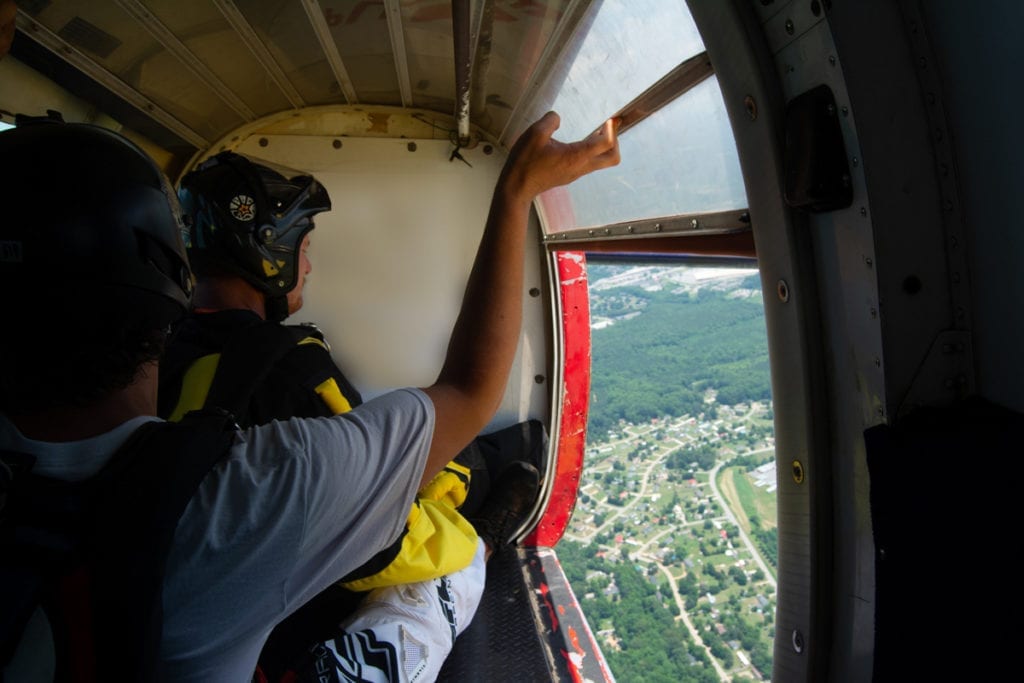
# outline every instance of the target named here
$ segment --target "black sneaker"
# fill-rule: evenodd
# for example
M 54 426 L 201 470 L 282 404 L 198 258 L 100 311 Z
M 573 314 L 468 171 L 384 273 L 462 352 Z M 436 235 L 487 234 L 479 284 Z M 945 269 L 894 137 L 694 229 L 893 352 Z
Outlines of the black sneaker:
M 495 554 L 510 542 L 513 534 L 527 517 L 537 497 L 540 477 L 538 469 L 527 462 L 518 461 L 509 464 L 492 483 L 489 496 L 475 516 L 468 518 L 478 534 Z

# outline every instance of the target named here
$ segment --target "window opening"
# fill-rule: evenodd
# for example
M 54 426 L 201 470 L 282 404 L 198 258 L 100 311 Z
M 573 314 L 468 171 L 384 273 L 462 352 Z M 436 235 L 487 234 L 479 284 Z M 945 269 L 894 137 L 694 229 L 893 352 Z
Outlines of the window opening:
M 590 254 L 587 259 L 592 338 L 590 414 L 583 471 L 576 509 L 556 552 L 616 680 L 727 681 L 771 677 L 776 595 L 776 523 L 773 419 L 764 310 L 756 263 L 745 259 L 705 261 L 668 257 L 657 259 Z

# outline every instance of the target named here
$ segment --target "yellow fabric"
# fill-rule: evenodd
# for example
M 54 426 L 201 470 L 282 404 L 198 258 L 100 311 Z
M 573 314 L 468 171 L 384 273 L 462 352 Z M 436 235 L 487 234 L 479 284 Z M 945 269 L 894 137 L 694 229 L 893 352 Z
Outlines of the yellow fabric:
M 329 352 L 330 350 L 326 342 L 322 340 L 315 337 L 309 336 L 311 337 L 306 337 L 299 341 L 297 345 L 302 345 L 313 344 L 317 345 L 323 348 Z
M 315 388 L 315 391 L 334 414 L 341 414 L 351 410 L 351 405 L 343 395 L 337 383 L 334 378 L 329 378 Z
M 419 493 L 420 499 L 427 499 L 446 503 L 456 509 L 463 504 L 467 496 L 471 473 L 470 469 L 452 461 L 426 485 Z
M 463 569 L 471 563 L 477 547 L 477 536 L 475 530 L 461 514 L 446 502 L 424 499 L 420 499 L 414 504 L 407 520 L 407 532 L 402 541 L 401 549 L 394 561 L 375 575 L 342 584 L 346 588 L 356 591 L 365 591 L 380 587 L 430 580 Z
M 183 377 L 181 391 L 178 402 L 168 419 L 171 423 L 180 421 L 186 413 L 203 408 L 219 363 L 222 354 L 216 353 L 200 357 L 189 368 Z

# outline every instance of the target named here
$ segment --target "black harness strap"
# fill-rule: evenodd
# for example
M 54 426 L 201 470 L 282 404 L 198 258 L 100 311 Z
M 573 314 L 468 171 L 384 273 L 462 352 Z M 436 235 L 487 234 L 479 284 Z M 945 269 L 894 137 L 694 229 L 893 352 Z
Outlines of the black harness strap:
M 204 478 L 226 454 L 235 438 L 234 424 L 230 416 L 217 412 L 197 412 L 188 416 L 180 423 L 153 423 L 130 448 L 135 454 L 126 465 L 115 505 L 103 507 L 100 523 L 114 528 L 120 521 L 122 536 L 104 535 L 106 553 L 99 556 L 113 559 L 115 563 L 105 562 L 109 571 L 100 572 L 97 593 L 105 597 L 106 602 L 97 604 L 99 632 L 117 635 L 97 642 L 101 662 L 123 663 L 126 639 L 138 633 L 148 634 L 145 643 L 134 656 L 136 668 L 110 670 L 108 674 L 136 670 L 143 674 L 136 680 L 149 680 L 155 673 L 163 618 L 161 597 L 167 557 L 179 519 Z M 146 596 L 148 600 L 140 610 L 139 596 Z
M 57 680 L 154 680 L 162 625 L 162 586 L 170 547 L 178 521 L 204 477 L 226 453 L 234 438 L 233 421 L 224 414 L 192 413 L 181 423 L 152 422 L 138 428 L 98 474 L 85 482 L 68 482 L 35 475 L 22 468 L 11 482 L 1 524 L 0 596 L 5 607 L 1 634 L 5 666 L 18 643 L 25 623 L 39 604 L 46 608 L 57 646 Z M 5 463 L 19 460 L 11 454 L 2 454 Z
M 264 323 L 240 329 L 231 336 L 222 348 L 219 362 L 204 405 L 209 408 L 216 407 L 230 412 L 240 424 L 245 424 L 251 397 L 274 367 L 277 361 L 309 334 L 299 329 L 274 323 Z

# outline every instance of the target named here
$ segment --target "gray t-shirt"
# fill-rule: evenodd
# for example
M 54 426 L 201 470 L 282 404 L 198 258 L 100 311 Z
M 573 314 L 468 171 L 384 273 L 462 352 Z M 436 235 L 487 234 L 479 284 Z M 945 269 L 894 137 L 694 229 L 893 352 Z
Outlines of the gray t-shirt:
M 202 483 L 180 520 L 167 566 L 163 598 L 165 618 L 161 652 L 161 679 L 168 681 L 250 681 L 261 648 L 272 627 L 321 590 L 360 565 L 399 536 L 418 486 L 433 433 L 434 417 L 432 402 L 419 390 L 409 389 L 385 394 L 348 413 L 333 417 L 276 422 L 244 431 L 228 455 Z M 78 442 L 55 444 L 27 440 L 0 415 L 0 447 L 37 455 L 36 473 L 76 481 L 95 474 L 135 428 L 151 418 L 135 418 L 108 433 Z

